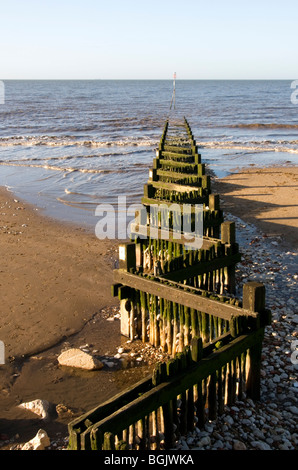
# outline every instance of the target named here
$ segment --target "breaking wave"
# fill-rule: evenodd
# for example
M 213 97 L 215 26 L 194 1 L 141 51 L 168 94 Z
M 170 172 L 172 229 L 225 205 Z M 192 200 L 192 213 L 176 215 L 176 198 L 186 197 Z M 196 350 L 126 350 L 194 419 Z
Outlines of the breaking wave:
M 0 137 L 0 146 L 37 146 L 60 147 L 66 147 L 70 146 L 75 147 L 92 147 L 96 148 L 107 147 L 115 147 L 113 146 L 122 147 L 135 146 L 150 147 L 158 144 L 158 140 L 147 138 L 126 138 L 119 140 L 115 140 L 99 141 L 90 139 L 86 140 L 78 140 L 73 138 L 54 136 L 22 136 Z
M 128 169 L 104 169 L 88 168 L 66 167 L 60 167 L 55 165 L 41 164 L 33 164 L 17 163 L 10 161 L 0 161 L 0 165 L 3 166 L 25 167 L 32 168 L 39 168 L 67 173 L 79 172 L 80 173 L 85 173 L 104 174 L 122 172 L 120 173 L 131 171 Z
M 291 124 L 271 123 L 240 123 L 238 124 L 234 124 L 225 126 L 223 127 L 232 128 L 238 128 L 257 129 L 298 129 L 298 124 Z
M 159 140 L 148 138 L 128 138 L 120 140 L 96 141 L 98 140 L 77 140 L 69 138 L 62 138 L 55 136 L 42 136 L 38 137 L 28 136 L 15 136 L 13 137 L 4 137 L 0 138 L 0 146 L 34 146 L 57 147 L 105 148 L 110 147 L 137 147 L 139 150 L 129 150 L 118 153 L 113 151 L 94 155 L 81 155 L 82 158 L 87 158 L 113 156 L 123 155 L 138 152 L 142 152 L 141 147 L 154 148 L 158 145 Z M 250 140 L 245 141 L 237 140 L 201 140 L 196 142 L 199 148 L 217 149 L 246 150 L 256 152 L 281 152 L 298 153 L 298 140 L 267 140 L 258 141 Z M 266 124 L 238 124 L 227 127 L 268 128 L 290 128 L 297 129 L 298 125 Z M 66 160 L 74 157 L 66 155 L 58 157 L 51 157 L 51 160 Z M 35 159 L 40 161 L 40 158 Z
M 260 141 L 250 142 L 228 141 L 207 141 L 197 142 L 198 147 L 202 149 L 217 149 L 236 150 L 240 150 L 252 152 L 286 152 L 291 153 L 298 154 L 298 148 L 294 148 L 287 145 L 298 145 L 298 140 L 294 141 Z

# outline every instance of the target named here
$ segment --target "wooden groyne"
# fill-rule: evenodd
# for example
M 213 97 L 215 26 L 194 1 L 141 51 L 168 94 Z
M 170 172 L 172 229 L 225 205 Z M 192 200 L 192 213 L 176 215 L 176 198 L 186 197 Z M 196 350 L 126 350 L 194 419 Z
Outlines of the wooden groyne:
M 203 335 L 205 341 L 214 338 L 227 329 L 230 316 L 228 305 L 239 305 L 239 300 L 234 298 L 235 284 L 235 267 L 241 258 L 235 236 L 235 224 L 224 220 L 217 193 L 212 195 L 210 177 L 206 172 L 187 120 L 170 126 L 166 121 L 164 129 L 152 168 L 149 172 L 149 180 L 144 189 L 143 205 L 146 209 L 146 225 L 139 225 L 138 232 L 132 232 L 130 243 L 119 244 L 119 270 L 114 272 L 113 295 L 118 295 L 120 300 L 121 320 L 121 333 L 132 340 L 137 337 L 171 354 L 181 351 L 183 347 L 188 345 L 192 336 Z M 184 235 L 183 222 L 189 222 L 188 226 L 194 230 L 197 221 L 196 216 L 202 219 L 202 243 L 200 248 L 189 247 Z M 215 319 L 214 313 L 219 308 L 211 302 L 206 302 L 206 298 L 224 303 L 219 320 Z M 166 240 L 160 236 L 165 225 L 168 229 Z M 153 227 L 157 232 L 157 237 L 150 237 Z M 139 231 L 146 234 L 145 238 L 140 238 Z M 176 233 L 181 232 L 181 238 L 177 240 Z M 202 210 L 196 213 L 198 204 Z
M 133 228 L 130 242 L 119 244 L 119 269 L 115 270 L 112 294 L 120 299 L 121 333 L 132 340 L 138 339 L 162 350 L 172 357 L 169 362 L 156 364 L 153 374 L 82 416 L 69 424 L 70 449 L 112 450 L 117 449 L 168 449 L 173 447 L 177 438 L 194 428 L 198 422 L 201 427 L 207 419 L 213 420 L 223 412 L 223 405 L 248 396 L 256 400 L 260 398 L 260 372 L 262 344 L 265 326 L 270 323 L 270 311 L 266 309 L 264 284 L 250 281 L 244 285 L 242 299 L 235 297 L 235 267 L 241 258 L 236 240 L 235 224 L 224 220 L 217 193 L 212 195 L 210 178 L 201 159 L 188 122 L 185 118 L 183 122 L 170 123 L 166 122 L 142 200 L 145 215 Z M 183 232 L 185 219 L 191 229 L 197 227 L 196 217 L 200 218 L 202 231 L 199 235 L 199 246 L 190 244 L 189 233 Z

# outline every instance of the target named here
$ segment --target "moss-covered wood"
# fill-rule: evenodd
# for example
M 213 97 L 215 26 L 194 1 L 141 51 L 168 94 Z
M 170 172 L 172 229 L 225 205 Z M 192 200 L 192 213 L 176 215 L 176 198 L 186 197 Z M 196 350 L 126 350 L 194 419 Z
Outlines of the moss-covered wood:
M 198 362 L 185 365 L 180 368 L 180 372 L 175 372 L 174 377 L 167 377 L 165 381 L 155 380 L 156 385 L 150 390 L 146 392 L 128 404 L 123 406 L 93 425 L 89 427 L 85 433 L 89 434 L 91 449 L 99 449 L 98 444 L 103 445 L 101 436 L 104 436 L 106 432 L 116 435 L 120 434 L 124 428 L 125 429 L 157 410 L 159 407 L 168 406 L 170 402 L 182 396 L 180 403 L 180 408 L 182 405 L 182 429 L 187 423 L 187 409 L 185 395 L 187 391 L 200 384 L 212 376 L 211 386 L 210 379 L 206 382 L 209 389 L 206 396 L 207 401 L 211 397 L 214 409 L 218 409 L 216 404 L 215 393 L 218 371 L 228 364 L 235 364 L 235 359 L 240 356 L 243 352 L 250 349 L 254 345 L 262 344 L 264 329 L 260 329 L 250 334 L 238 337 L 225 346 L 220 349 L 215 351 L 207 357 L 199 360 Z M 232 368 L 229 380 L 230 386 L 229 391 L 235 382 L 233 378 L 233 370 Z M 194 399 L 201 401 L 202 395 L 199 390 L 199 394 L 196 393 Z M 185 356 L 177 357 L 181 365 L 185 360 Z M 232 397 L 234 392 L 229 392 Z

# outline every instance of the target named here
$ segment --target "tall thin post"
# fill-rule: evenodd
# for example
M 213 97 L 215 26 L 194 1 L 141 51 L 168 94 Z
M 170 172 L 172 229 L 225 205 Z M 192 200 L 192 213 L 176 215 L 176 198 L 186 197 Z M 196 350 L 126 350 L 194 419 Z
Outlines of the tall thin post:
M 260 400 L 261 363 L 262 345 L 263 334 L 259 341 L 250 348 L 247 355 L 248 369 L 247 371 L 246 388 L 247 395 L 254 400 Z M 265 287 L 262 283 L 254 282 L 249 282 L 243 286 L 243 308 L 251 310 L 255 312 L 263 313 L 265 308 Z M 257 323 L 256 328 L 260 327 Z
M 174 72 L 173 79 L 174 79 L 173 84 L 173 93 L 171 102 L 170 109 L 172 109 L 172 105 L 174 102 L 174 110 L 175 108 L 175 86 L 176 76 L 176 72 Z

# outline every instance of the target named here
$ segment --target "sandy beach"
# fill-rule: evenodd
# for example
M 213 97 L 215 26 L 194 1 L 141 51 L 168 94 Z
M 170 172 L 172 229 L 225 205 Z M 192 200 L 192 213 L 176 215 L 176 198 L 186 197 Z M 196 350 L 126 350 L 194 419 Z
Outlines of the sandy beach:
M 16 199 L 13 194 L 2 188 L 0 192 L 0 236 L 1 256 L 0 279 L 0 339 L 5 343 L 7 364 L 0 366 L 0 435 L 18 442 L 25 442 L 33 437 L 40 427 L 44 427 L 53 439 L 67 435 L 67 423 L 75 416 L 90 409 L 148 373 L 149 366 L 132 367 L 126 370 L 105 368 L 99 372 L 81 372 L 60 368 L 57 363 L 57 356 L 64 348 L 85 345 L 103 356 L 113 357 L 119 344 L 126 344 L 126 338 L 121 337 L 117 300 L 111 297 L 112 272 L 117 255 L 117 242 L 98 240 L 94 234 L 72 224 L 63 224 L 46 217 L 36 208 Z M 257 226 L 269 237 L 281 237 L 281 249 L 298 249 L 298 207 L 297 203 L 298 167 L 275 168 L 251 169 L 236 172 L 221 180 L 214 181 L 212 190 L 220 193 L 225 214 L 229 212 Z M 37 399 L 45 399 L 57 405 L 62 403 L 61 412 L 52 422 L 41 424 L 39 419 L 30 412 L 17 408 L 19 403 Z
M 298 249 L 298 167 L 289 167 L 251 168 L 235 172 L 224 178 L 216 181 L 215 185 L 216 191 L 220 194 L 222 201 L 222 207 L 225 212 L 230 212 L 243 220 L 255 224 L 266 236 L 280 237 L 284 247 Z
M 120 336 L 120 322 L 116 315 L 119 310 L 117 299 L 111 296 L 112 273 L 118 250 L 118 243 L 108 240 L 99 240 L 94 233 L 68 223 L 61 223 L 43 215 L 40 210 L 15 198 L 13 194 L 1 187 L 0 192 L 0 244 L 1 248 L 0 291 L 1 304 L 0 315 L 0 338 L 5 344 L 5 364 L 0 366 L 0 438 L 12 438 L 18 434 L 21 443 L 33 437 L 41 426 L 40 419 L 32 413 L 16 407 L 21 403 L 39 399 L 46 400 L 56 405 L 64 404 L 63 413 L 50 423 L 42 424 L 50 435 L 57 438 L 56 433 L 61 431 L 63 435 L 67 435 L 66 425 L 72 417 L 92 408 L 147 373 L 148 369 L 132 371 L 104 368 L 98 373 L 77 371 L 58 367 L 57 357 L 65 348 L 85 346 L 97 351 L 98 356 L 113 357 L 117 352 L 117 348 L 127 339 Z

